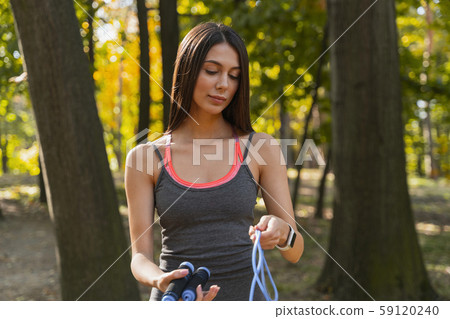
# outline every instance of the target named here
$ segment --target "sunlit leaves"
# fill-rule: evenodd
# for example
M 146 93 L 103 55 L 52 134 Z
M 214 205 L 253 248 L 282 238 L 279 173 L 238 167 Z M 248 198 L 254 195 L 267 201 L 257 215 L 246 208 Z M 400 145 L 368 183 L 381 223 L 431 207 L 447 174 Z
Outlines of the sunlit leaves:
M 317 89 L 321 121 L 321 131 L 320 142 L 328 142 L 330 136 L 329 63 L 324 64 L 322 86 L 316 89 L 316 74 L 317 64 L 312 64 L 321 54 L 321 43 L 326 17 L 325 0 L 226 1 L 212 0 L 178 0 L 178 8 L 181 38 L 196 24 L 212 20 L 231 25 L 244 39 L 250 60 L 251 110 L 255 130 L 277 135 L 279 126 L 280 102 L 289 113 L 293 134 L 298 137 L 303 133 L 304 119 L 312 103 L 311 93 Z M 405 0 L 396 1 L 399 51 L 402 82 L 402 97 L 404 106 L 405 142 L 409 172 L 415 171 L 425 143 L 419 122 L 425 111 L 417 106 L 417 101 L 421 99 L 430 103 L 430 114 L 433 126 L 432 132 L 435 143 L 433 151 L 441 160 L 443 170 L 448 172 L 448 146 L 450 119 L 448 111 L 450 86 L 450 1 L 428 1 L 432 15 L 432 22 L 428 23 L 423 13 L 425 1 Z M 136 134 L 139 98 L 139 39 L 135 4 L 131 1 L 93 1 L 91 9 L 85 4 L 89 1 L 76 0 L 82 7 L 74 3 L 85 52 L 88 53 L 88 43 L 89 25 L 86 12 L 93 12 L 95 63 L 92 76 L 95 82 L 98 111 L 104 128 L 108 156 L 112 169 L 117 169 L 119 161 L 123 163 L 126 141 Z M 28 167 L 18 163 L 24 159 L 35 157 L 19 156 L 19 149 L 29 150 L 35 142 L 35 131 L 31 109 L 26 95 L 26 82 L 15 83 L 8 80 L 22 74 L 22 63 L 8 1 L 0 0 L 1 15 L 0 20 L 0 122 L 4 125 L 1 138 L 13 141 L 7 150 L 10 157 L 8 165 L 16 170 L 26 170 L 36 172 L 37 160 L 31 160 L 34 166 Z M 162 65 L 160 39 L 160 19 L 158 11 L 158 0 L 147 0 L 150 49 L 151 130 L 155 132 L 162 132 Z M 431 30 L 433 38 L 431 52 L 427 52 L 427 37 Z M 116 158 L 118 149 L 122 150 L 122 159 Z M 23 95 L 19 102 L 14 97 Z M 278 99 L 284 91 L 283 99 Z
M 448 1 L 408 1 L 397 2 L 397 22 L 399 33 L 399 46 L 401 74 L 410 81 L 402 81 L 403 93 L 404 115 L 406 119 L 405 132 L 405 141 L 407 160 L 407 169 L 409 173 L 417 173 L 419 168 L 418 162 L 423 160 L 425 146 L 428 141 L 424 139 L 421 123 L 428 115 L 427 110 L 420 106 L 424 103 L 430 106 L 428 110 L 431 120 L 432 128 L 431 132 L 434 142 L 432 146 L 433 156 L 441 162 L 441 168 L 444 174 L 448 174 L 448 150 L 443 144 L 448 138 L 448 133 L 450 126 L 448 107 L 450 91 L 448 88 L 449 84 L 450 64 L 449 36 L 450 26 L 442 16 L 448 15 Z M 428 2 L 431 18 L 427 22 L 426 8 Z M 430 35 L 432 40 L 430 44 Z

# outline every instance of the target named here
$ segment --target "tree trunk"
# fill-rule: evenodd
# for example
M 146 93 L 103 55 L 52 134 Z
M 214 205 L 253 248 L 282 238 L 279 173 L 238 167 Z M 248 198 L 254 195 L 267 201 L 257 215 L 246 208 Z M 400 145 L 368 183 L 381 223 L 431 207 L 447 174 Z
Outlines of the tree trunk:
M 88 36 L 89 58 L 91 73 L 93 74 L 95 69 L 94 62 L 94 43 L 93 39 L 94 33 L 93 18 L 95 15 L 96 11 L 93 7 L 93 0 L 88 0 L 86 4 L 87 4 L 88 8 L 87 7 L 88 14 L 87 18 L 88 24 L 88 33 L 87 38 Z
M 9 173 L 8 162 L 8 156 L 7 152 L 8 142 L 7 136 L 8 128 L 8 123 L 3 116 L 0 120 L 0 144 L 1 156 L 2 174 L 7 174 Z M 9 103 L 6 107 L 6 113 L 8 113 L 10 108 Z
M 145 0 L 137 0 L 137 12 L 139 24 L 140 53 L 140 91 L 139 114 L 138 133 L 149 128 L 150 120 L 150 105 L 151 101 L 150 90 L 150 66 L 149 43 L 149 36 L 147 18 L 148 20 L 148 10 L 145 4 Z
M 425 140 L 425 168 L 427 173 L 427 177 L 434 178 L 439 177 L 440 173 L 439 166 L 437 161 L 433 153 L 434 143 L 432 133 L 432 128 L 431 113 L 430 102 L 426 100 L 426 106 L 424 110 L 427 116 L 424 120 L 424 125 L 423 129 Z M 421 84 L 426 85 L 428 81 L 429 73 L 430 61 L 430 57 L 432 53 L 433 37 L 433 32 L 431 28 L 432 20 L 432 13 L 427 1 L 425 1 L 425 7 L 427 26 L 425 41 L 425 48 L 423 56 L 423 72 L 421 75 Z
M 117 200 L 105 150 L 102 128 L 98 117 L 87 55 L 84 54 L 77 20 L 72 0 L 11 0 L 17 31 L 21 41 L 21 49 L 28 74 L 30 94 L 37 126 L 41 159 L 50 215 L 54 224 L 58 248 L 57 256 L 63 300 L 139 300 L 139 292 L 130 271 L 130 257 L 127 251 L 127 242 L 118 209 Z
M 439 171 L 437 163 L 435 157 L 433 153 L 434 144 L 432 134 L 432 128 L 431 113 L 430 104 L 427 100 L 425 109 L 426 115 L 425 119 L 423 119 L 423 128 L 424 144 L 425 152 L 424 159 L 426 175 L 427 177 L 435 179 L 439 176 Z
M 320 288 L 334 294 L 334 298 L 340 300 L 426 300 L 435 298 L 435 294 L 429 283 L 415 229 L 406 180 L 399 70 L 394 0 L 378 1 L 331 49 L 332 95 L 332 118 L 333 154 L 332 159 L 335 176 L 334 211 L 330 238 L 329 253 L 336 261 L 328 258 L 318 283 Z M 330 26 L 330 42 L 334 41 L 371 5 L 373 0 L 328 0 L 328 14 Z M 344 272 L 337 263 L 349 273 Z M 349 276 L 353 277 L 360 287 Z
M 2 139 L 2 135 L 0 133 L 0 146 L 2 153 L 1 159 L 2 167 L 2 172 L 3 174 L 7 174 L 9 173 L 9 169 L 7 165 L 8 163 L 7 149 L 8 143 L 7 135 L 6 134 L 2 134 L 4 135 L 4 139 L 3 139 Z M 4 140 L 4 142 L 2 141 L 3 140 Z
M 418 150 L 416 151 L 417 157 L 417 172 L 418 176 L 423 177 L 425 177 L 425 171 L 423 167 L 424 166 L 423 162 L 425 157 L 425 153 L 424 153 L 426 142 L 420 144 L 420 146 L 416 148 Z M 419 136 L 424 136 L 423 129 L 423 122 L 424 121 L 419 118 L 418 123 L 419 121 Z
M 119 65 L 118 94 L 117 98 L 118 102 L 117 104 L 118 112 L 116 116 L 117 129 L 115 131 L 115 139 L 114 152 L 116 156 L 119 172 L 122 167 L 122 151 L 121 147 L 122 141 L 121 127 L 122 125 L 123 103 L 123 98 L 122 100 L 123 92 L 123 55 L 120 56 Z M 123 47 L 125 42 L 123 39 L 122 43 Z
M 177 0 L 160 0 L 159 4 L 160 10 L 161 36 L 162 64 L 163 62 L 163 88 L 165 92 L 163 94 L 164 116 L 163 120 L 164 128 L 164 132 L 168 126 L 170 106 L 170 96 L 172 88 L 172 80 L 179 41 L 179 29 L 178 25 Z
M 40 194 L 39 199 L 41 204 L 42 203 L 47 203 L 45 188 L 45 184 L 43 175 L 43 171 L 41 163 L 40 155 L 38 156 L 39 168 L 40 172 L 39 173 L 38 178 Z
M 305 119 L 304 130 L 302 141 L 300 145 L 299 153 L 297 157 L 300 155 L 301 149 L 305 142 L 308 137 L 308 130 L 310 121 L 311 121 L 315 106 L 318 108 L 317 102 L 318 96 L 317 92 L 322 82 L 322 71 L 325 61 L 325 53 L 327 49 L 327 43 L 329 31 L 328 29 L 329 27 L 327 22 L 324 27 L 323 37 L 321 45 L 322 49 L 322 55 L 319 61 L 316 73 L 315 82 L 315 88 L 311 91 L 312 101 L 311 107 Z M 297 176 L 295 180 L 293 192 L 292 197 L 292 204 L 295 212 L 296 203 L 297 203 L 301 185 L 301 170 L 303 167 L 303 165 L 297 165 Z
M 283 150 L 287 150 L 289 145 L 287 140 L 290 139 L 291 134 L 290 121 L 290 117 L 289 113 L 286 109 L 285 100 L 283 93 L 283 89 L 281 86 L 279 93 L 281 95 L 278 101 L 280 106 L 279 114 L 280 120 L 280 130 L 279 128 L 280 136 L 280 143 Z M 289 156 L 290 152 L 286 152 L 286 159 L 285 157 L 287 168 L 293 167 L 296 159 L 293 159 L 293 156 Z
M 330 165 L 332 153 L 332 149 L 330 146 L 328 152 L 327 156 L 326 165 L 323 171 L 318 191 L 318 197 L 316 205 L 316 209 L 314 217 L 317 219 L 323 219 L 323 204 L 325 196 L 326 186 L 326 178 L 330 170 Z

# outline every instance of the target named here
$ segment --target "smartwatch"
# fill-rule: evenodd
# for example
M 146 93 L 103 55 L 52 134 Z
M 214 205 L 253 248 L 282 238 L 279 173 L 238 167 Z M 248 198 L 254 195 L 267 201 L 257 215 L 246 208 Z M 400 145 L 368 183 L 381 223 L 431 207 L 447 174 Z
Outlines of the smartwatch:
M 281 247 L 277 245 L 276 246 L 279 250 L 284 251 L 288 250 L 293 247 L 295 242 L 296 236 L 296 234 L 294 230 L 290 224 L 288 224 L 289 228 L 290 228 L 290 232 L 288 236 L 287 243 L 284 247 Z

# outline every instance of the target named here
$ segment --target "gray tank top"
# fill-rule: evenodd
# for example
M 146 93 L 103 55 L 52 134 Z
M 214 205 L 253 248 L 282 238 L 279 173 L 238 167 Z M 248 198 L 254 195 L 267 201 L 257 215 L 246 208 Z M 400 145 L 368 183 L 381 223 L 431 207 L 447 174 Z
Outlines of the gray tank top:
M 160 269 L 166 272 L 174 270 L 184 261 L 189 261 L 197 268 L 202 266 L 208 268 L 211 272 L 211 277 L 204 290 L 208 290 L 211 285 L 218 284 L 221 288 L 215 300 L 248 300 L 251 282 L 253 275 L 251 256 L 253 245 L 248 234 L 249 226 L 253 224 L 254 220 L 253 210 L 256 203 L 258 187 L 248 166 L 246 157 L 254 132 L 250 134 L 246 147 L 244 156 L 242 156 L 239 144 L 239 139 L 234 131 L 235 139 L 235 146 L 234 163 L 228 174 L 219 180 L 209 183 L 193 183 L 185 181 L 178 177 L 173 169 L 170 150 L 170 135 L 167 142 L 164 159 L 155 145 L 153 146 L 162 164 L 162 169 L 154 189 L 155 204 L 160 220 L 162 239 L 162 247 L 160 257 Z M 150 300 L 160 300 L 162 292 L 153 287 Z M 255 300 L 264 300 L 257 287 L 255 294 Z

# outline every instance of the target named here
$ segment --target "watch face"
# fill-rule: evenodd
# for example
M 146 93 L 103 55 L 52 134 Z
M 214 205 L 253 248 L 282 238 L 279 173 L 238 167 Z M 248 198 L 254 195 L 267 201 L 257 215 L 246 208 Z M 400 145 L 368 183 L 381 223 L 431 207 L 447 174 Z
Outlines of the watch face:
M 295 231 L 292 230 L 293 234 L 291 239 L 289 243 L 289 246 L 292 248 L 294 245 L 296 237 L 296 235 Z

